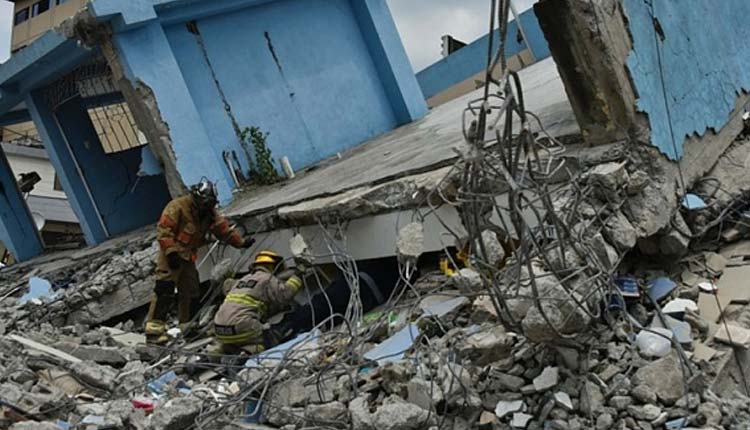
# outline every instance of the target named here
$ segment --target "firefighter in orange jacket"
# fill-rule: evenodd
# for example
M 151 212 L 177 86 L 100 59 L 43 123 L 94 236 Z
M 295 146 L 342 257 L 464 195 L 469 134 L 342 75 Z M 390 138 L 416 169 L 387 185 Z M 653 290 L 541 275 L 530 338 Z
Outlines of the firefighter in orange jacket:
M 172 200 L 164 209 L 157 226 L 157 238 L 160 248 L 156 264 L 155 275 L 156 283 L 146 323 L 146 336 L 150 343 L 165 343 L 168 339 L 166 332 L 166 318 L 175 301 L 175 288 L 177 292 L 178 316 L 180 325 L 184 328 L 191 320 L 194 301 L 199 298 L 199 277 L 195 264 L 198 249 L 207 243 L 207 237 L 209 232 L 221 241 L 237 248 L 249 248 L 255 241 L 249 237 L 243 238 L 239 232 L 231 227 L 228 220 L 217 212 L 217 192 L 214 184 L 204 178 L 201 182 L 191 187 L 190 194 Z
M 255 353 L 261 352 L 267 347 L 272 346 L 272 337 L 264 325 L 268 318 L 283 310 L 303 287 L 303 283 L 297 272 L 303 269 L 298 265 L 297 270 L 287 270 L 282 257 L 272 251 L 266 250 L 258 253 L 253 264 L 251 273 L 239 280 L 230 279 L 224 282 L 225 299 L 214 318 L 214 330 L 223 354 L 233 354 L 239 352 L 239 348 Z

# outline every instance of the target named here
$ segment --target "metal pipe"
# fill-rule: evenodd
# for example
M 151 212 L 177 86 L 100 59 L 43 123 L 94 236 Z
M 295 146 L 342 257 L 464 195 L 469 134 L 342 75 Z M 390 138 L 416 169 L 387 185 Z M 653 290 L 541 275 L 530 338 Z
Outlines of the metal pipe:
M 531 55 L 532 63 L 536 62 L 536 57 L 534 53 L 531 45 L 528 38 L 520 19 L 520 14 L 518 13 L 513 0 L 510 0 L 510 8 L 516 22 L 518 28 L 521 33 L 524 43 L 529 51 Z

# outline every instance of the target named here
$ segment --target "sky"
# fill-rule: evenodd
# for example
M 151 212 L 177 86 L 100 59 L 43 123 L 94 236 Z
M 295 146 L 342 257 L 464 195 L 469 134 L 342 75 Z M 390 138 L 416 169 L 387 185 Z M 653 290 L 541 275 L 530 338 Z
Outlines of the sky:
M 387 0 L 407 52 L 415 72 L 425 68 L 441 58 L 441 37 L 446 34 L 467 43 L 475 40 L 487 33 L 489 24 L 490 0 Z M 514 4 L 519 13 L 531 7 L 536 0 L 514 0 Z
M 415 71 L 420 71 L 441 58 L 441 37 L 447 33 L 464 42 L 470 42 L 488 33 L 490 0 L 387 0 L 411 62 Z M 0 62 L 6 61 L 10 54 L 10 37 L 13 5 L 10 1 L 0 0 Z M 519 12 L 530 7 L 536 0 L 515 0 L 515 5 Z

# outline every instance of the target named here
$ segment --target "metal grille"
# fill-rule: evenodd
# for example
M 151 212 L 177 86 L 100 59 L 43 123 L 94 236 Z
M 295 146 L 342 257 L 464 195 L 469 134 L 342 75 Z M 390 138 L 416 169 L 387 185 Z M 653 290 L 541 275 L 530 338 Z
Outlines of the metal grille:
M 54 111 L 66 102 L 79 97 L 91 100 L 118 92 L 112 80 L 111 72 L 105 61 L 100 57 L 78 68 L 46 88 L 44 95 L 47 102 Z M 88 108 L 87 112 L 95 129 L 105 153 L 115 153 L 139 147 L 148 143 L 144 134 L 138 129 L 133 116 L 127 104 L 123 102 Z
M 142 146 L 148 143 L 146 137 L 136 126 L 135 121 L 129 108 L 125 102 L 101 107 L 87 109 L 105 153 L 115 153 Z

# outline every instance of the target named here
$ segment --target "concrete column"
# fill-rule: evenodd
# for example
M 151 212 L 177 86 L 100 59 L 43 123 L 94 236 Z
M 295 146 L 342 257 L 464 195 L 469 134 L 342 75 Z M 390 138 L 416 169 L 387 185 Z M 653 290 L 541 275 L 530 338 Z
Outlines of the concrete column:
M 584 0 L 559 1 L 546 0 L 535 4 L 534 9 L 566 89 L 567 94 L 585 139 L 590 144 L 604 144 L 628 138 L 632 138 L 645 142 L 650 141 L 650 131 L 646 118 L 637 112 L 636 95 L 626 63 L 632 49 L 630 33 L 619 0 L 606 0 L 595 2 Z
M 39 92 L 33 92 L 24 99 L 26 104 L 52 163 L 60 179 L 61 184 L 78 219 L 86 240 L 89 245 L 100 243 L 106 239 L 108 235 L 87 183 L 77 162 L 52 110 Z
M 168 126 L 170 142 L 151 142 L 167 146 L 166 150 L 173 152 L 176 166 L 184 184 L 189 185 L 196 183 L 204 176 L 218 184 L 221 204 L 231 202 L 233 186 L 219 154 L 216 152 L 183 76 L 165 33 L 159 22 L 151 21 L 142 26 L 113 36 L 115 45 L 124 74 L 134 87 L 143 89 L 147 93 L 153 95 L 158 112 L 154 112 Z M 145 134 L 152 140 L 148 130 L 144 130 Z M 138 102 L 129 99 L 129 103 Z
M 350 0 L 364 38 L 384 86 L 399 124 L 405 124 L 421 118 L 427 113 L 427 105 L 403 46 L 401 39 L 385 0 Z
M 18 187 L 4 152 L 0 148 L 0 239 L 18 261 L 26 260 L 43 253 L 43 244 L 32 217 Z

